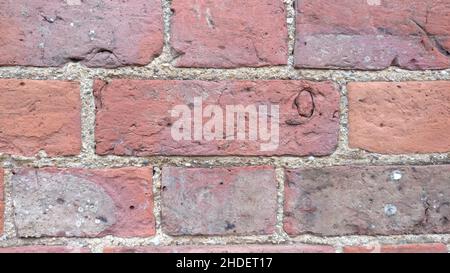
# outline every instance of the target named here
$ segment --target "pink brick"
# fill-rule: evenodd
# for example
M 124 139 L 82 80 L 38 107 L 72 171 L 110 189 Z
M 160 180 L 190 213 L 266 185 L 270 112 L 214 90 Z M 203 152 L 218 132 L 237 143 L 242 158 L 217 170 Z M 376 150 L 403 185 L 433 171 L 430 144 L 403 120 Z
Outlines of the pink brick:
M 168 155 L 292 155 L 300 156 L 313 155 L 321 156 L 331 154 L 337 145 L 339 126 L 339 93 L 334 85 L 328 82 L 321 83 L 304 81 L 228 81 L 211 82 L 205 81 L 172 81 L 114 80 L 108 83 L 96 80 L 95 93 L 97 106 L 96 129 L 96 152 L 101 155 L 126 155 L 135 156 Z M 261 138 L 261 129 L 256 140 L 250 140 L 248 132 L 244 140 L 238 140 L 234 131 L 234 140 L 226 139 L 227 106 L 254 106 L 259 116 L 268 117 L 259 110 L 262 105 L 267 106 L 269 115 L 273 113 L 274 106 L 279 106 L 279 143 L 272 148 L 264 150 L 264 145 L 269 144 L 270 140 Z M 189 139 L 175 140 L 171 133 L 173 124 L 178 121 L 180 117 L 172 117 L 170 112 L 175 106 L 182 105 L 192 107 L 196 98 L 203 98 L 203 111 L 209 105 L 218 105 L 222 111 L 222 123 L 223 133 L 219 139 L 207 140 L 203 135 L 199 140 L 195 138 L 193 126 Z M 269 116 L 266 122 L 267 126 L 273 119 Z M 203 125 L 212 118 L 204 118 Z M 245 129 L 249 129 L 247 121 Z
M 185 168 L 165 167 L 162 172 L 162 227 L 164 232 L 171 235 L 247 235 L 272 234 L 275 230 L 277 206 L 277 184 L 274 169 L 270 167 L 244 167 L 207 169 L 203 168 Z
M 4 225 L 4 186 L 3 182 L 4 178 L 4 170 L 0 168 L 0 235 L 3 233 Z
M 336 251 L 333 247 L 325 245 L 305 245 L 302 244 L 298 245 L 238 245 L 216 246 L 177 246 L 143 247 L 109 247 L 104 249 L 104 252 L 109 253 L 333 253 Z
M 58 169 L 54 168 L 32 169 L 21 169 L 16 171 L 12 179 L 13 190 L 12 194 L 14 205 L 16 231 L 20 237 L 99 237 L 107 235 L 113 235 L 121 237 L 147 237 L 155 234 L 155 220 L 153 214 L 152 179 L 152 168 L 129 168 L 96 170 L 80 169 Z
M 383 69 L 392 65 L 411 70 L 438 69 L 449 68 L 450 64 L 449 52 L 450 48 L 450 26 L 449 22 L 450 6 L 448 0 L 436 0 L 432 1 L 414 0 L 392 1 L 370 0 L 343 0 L 339 1 L 319 0 L 302 0 L 297 2 L 296 38 L 295 49 L 296 66 L 300 68 L 337 68 L 370 70 Z
M 81 148 L 80 85 L 76 82 L 41 80 L 0 79 L 0 153 L 28 156 L 33 156 L 42 149 L 50 156 L 60 156 L 75 155 L 79 153 Z
M 114 67 L 130 65 L 146 65 L 161 53 L 163 45 L 163 31 L 162 8 L 160 0 L 136 0 L 130 1 L 112 0 L 106 1 L 84 0 L 49 1 L 41 0 L 0 1 L 0 65 L 44 66 L 61 66 L 69 62 L 78 62 L 91 67 Z
M 344 252 L 347 253 L 447 253 L 447 248 L 445 244 L 439 243 L 428 243 L 424 244 L 415 244 L 393 245 L 382 245 L 378 247 L 360 246 L 348 246 L 344 247 Z
M 364 235 L 382 235 L 427 234 L 446 233 L 450 232 L 450 208 L 449 203 L 450 189 L 448 185 L 450 174 L 450 165 L 438 165 L 436 166 L 338 166 L 318 168 L 302 168 L 286 171 L 284 222 L 284 229 L 289 235 L 312 234 L 320 236 Z
M 89 249 L 85 248 L 70 247 L 62 246 L 23 246 L 19 247 L 14 247 L 0 248 L 0 253 L 86 253 L 90 252 Z
M 427 82 L 404 82 L 400 83 L 386 82 L 354 83 L 348 84 L 349 100 L 349 144 L 351 148 L 360 148 L 372 152 L 387 154 L 394 154 L 446 152 L 450 152 L 450 91 L 450 81 L 429 81 Z
M 175 64 L 180 67 L 212 67 L 216 68 L 249 67 L 257 67 L 271 65 L 286 65 L 288 53 L 286 17 L 285 7 L 282 0 L 253 0 L 239 1 L 173 0 L 172 5 L 171 44 L 178 57 Z

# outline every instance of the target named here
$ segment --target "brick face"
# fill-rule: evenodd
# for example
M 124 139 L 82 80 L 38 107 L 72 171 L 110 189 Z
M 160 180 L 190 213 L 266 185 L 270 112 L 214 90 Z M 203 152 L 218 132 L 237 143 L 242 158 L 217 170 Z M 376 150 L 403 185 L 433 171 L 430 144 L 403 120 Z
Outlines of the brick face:
M 138 0 L 0 0 L 0 253 L 106 252 L 111 253 L 217 253 L 402 252 L 448 252 L 450 238 L 450 0 Z M 367 236 L 380 241 L 366 246 Z
M 338 68 L 372 70 L 377 69 L 383 69 L 392 65 L 411 70 L 436 69 L 444 69 L 450 66 L 449 52 L 450 48 L 450 27 L 448 15 L 450 11 L 450 6 L 447 0 L 430 1 L 416 0 L 397 1 L 363 0 L 356 1 L 352 0 L 334 1 L 322 0 L 303 0 L 297 2 L 297 19 L 295 55 L 297 67 L 322 68 Z
M 324 245 L 228 245 L 226 246 L 173 246 L 151 247 L 136 247 L 132 248 L 120 247 L 109 247 L 104 249 L 104 253 L 332 253 L 336 251 L 333 247 Z
M 445 244 L 439 243 L 429 243 L 427 244 L 416 244 L 394 245 L 382 245 L 378 247 L 352 246 L 348 246 L 344 247 L 344 253 L 447 253 L 447 248 Z
M 173 15 L 171 29 L 171 45 L 178 55 L 176 65 L 180 67 L 213 67 L 217 68 L 248 67 L 257 67 L 271 65 L 280 65 L 287 64 L 288 49 L 287 40 L 286 14 L 284 5 L 282 0 L 257 0 L 235 1 L 221 1 L 173 0 L 172 5 Z
M 88 66 L 97 67 L 114 67 L 128 65 L 143 65 L 147 64 L 162 51 L 163 43 L 162 3 L 158 0 L 137 0 L 131 1 L 114 0 L 110 1 L 80 0 L 71 0 L 52 2 L 41 0 L 30 1 L 22 0 L 15 1 L 1 1 L 0 9 L 0 65 L 49 66 L 61 66 L 68 62 L 80 62 Z
M 277 184 L 274 170 L 269 167 L 245 167 L 208 169 L 204 168 L 183 168 L 167 167 L 162 170 L 162 228 L 167 234 L 174 235 L 235 235 L 272 234 L 275 230 L 277 206 Z
M 352 83 L 348 84 L 349 100 L 349 142 L 351 148 L 359 148 L 373 152 L 388 154 L 450 152 L 450 140 L 449 136 L 450 130 L 450 81 L 435 81 L 433 82 L 412 82 L 394 83 L 382 82 L 360 83 Z
M 21 169 L 16 171 L 12 179 L 15 220 L 16 229 L 20 237 L 98 237 L 106 235 L 112 235 L 124 237 L 145 237 L 155 235 L 155 221 L 153 216 L 152 171 L 148 168 L 130 168 L 95 170 L 43 168 L 38 170 L 34 169 Z
M 79 83 L 63 81 L 45 81 L 10 79 L 0 79 L 0 153 L 18 155 L 31 156 L 43 149 L 49 156 L 58 156 L 75 155 L 80 152 L 81 146 L 80 88 Z
M 161 81 L 113 80 L 110 84 L 97 80 L 94 87 L 97 106 L 96 135 L 97 153 L 103 155 L 109 154 L 142 156 L 155 155 L 324 155 L 331 154 L 336 148 L 338 136 L 339 108 L 339 93 L 332 84 L 303 81 L 228 81 L 218 82 L 196 81 Z M 263 144 L 270 144 L 270 139 L 265 140 L 259 136 L 256 140 L 249 140 L 249 133 L 246 134 L 246 140 L 237 140 L 236 132 L 233 140 L 226 139 L 228 135 L 220 135 L 220 140 L 207 141 L 202 135 L 200 140 L 195 139 L 195 128 L 192 124 L 191 140 L 174 140 L 171 130 L 178 117 L 172 117 L 169 111 L 178 105 L 194 106 L 196 96 L 203 99 L 204 110 L 209 105 L 216 105 L 221 108 L 223 133 L 227 133 L 225 123 L 230 123 L 226 117 L 227 105 L 255 106 L 260 116 L 268 117 L 259 110 L 261 105 L 266 105 L 269 114 L 273 114 L 273 105 L 279 105 L 279 144 L 265 152 Z M 266 124 L 276 120 L 269 117 Z M 204 125 L 212 118 L 204 118 Z M 193 110 L 190 116 L 193 118 Z
M 86 253 L 90 252 L 89 249 L 85 248 L 68 247 L 64 246 L 23 246 L 21 247 L 16 247 L 0 248 L 0 253 L 54 253 Z
M 3 184 L 4 176 L 4 171 L 1 167 L 0 170 L 0 236 L 3 232 L 4 228 L 4 182 Z
M 382 235 L 448 233 L 450 229 L 449 187 L 450 166 L 342 166 L 317 169 L 304 168 L 286 171 L 285 202 L 285 218 L 284 226 L 287 233 L 291 235 L 310 233 L 327 236 L 352 235 Z

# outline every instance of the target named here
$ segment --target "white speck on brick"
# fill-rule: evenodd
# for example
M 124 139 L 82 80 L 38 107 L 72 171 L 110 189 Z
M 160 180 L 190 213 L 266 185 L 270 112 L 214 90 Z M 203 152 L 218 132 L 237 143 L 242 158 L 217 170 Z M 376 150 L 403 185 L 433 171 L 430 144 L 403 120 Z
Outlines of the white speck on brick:
M 88 35 L 89 35 L 91 41 L 93 41 L 95 38 L 96 34 L 95 30 L 90 30 Z
M 397 208 L 396 206 L 391 204 L 387 204 L 384 208 L 384 211 L 387 216 L 392 216 L 396 214 L 397 212 Z
M 381 0 L 367 0 L 367 4 L 371 6 L 380 6 L 381 4 Z
M 403 176 L 401 172 L 401 171 L 396 170 L 392 172 L 390 176 L 391 178 L 391 180 L 395 181 L 399 181 L 402 177 Z
M 74 6 L 83 4 L 81 2 L 81 0 L 66 0 L 66 3 L 70 6 Z

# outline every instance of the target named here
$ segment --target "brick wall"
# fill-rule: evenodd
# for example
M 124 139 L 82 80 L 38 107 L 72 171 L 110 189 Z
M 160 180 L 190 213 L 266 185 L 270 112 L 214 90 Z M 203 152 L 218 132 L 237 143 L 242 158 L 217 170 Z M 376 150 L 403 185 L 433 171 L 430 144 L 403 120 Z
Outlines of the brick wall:
M 97 1 L 66 0 L 57 1 L 0 1 L 0 252 L 447 252 L 450 241 L 450 1 L 318 0 L 233 0 L 211 1 L 177 0 Z M 195 97 L 203 98 L 203 105 L 277 105 L 279 109 L 279 141 L 275 149 L 260 149 L 265 139 L 213 139 L 197 139 L 194 125 L 194 139 L 174 139 L 171 129 L 175 121 L 169 111 L 178 105 L 196 107 Z

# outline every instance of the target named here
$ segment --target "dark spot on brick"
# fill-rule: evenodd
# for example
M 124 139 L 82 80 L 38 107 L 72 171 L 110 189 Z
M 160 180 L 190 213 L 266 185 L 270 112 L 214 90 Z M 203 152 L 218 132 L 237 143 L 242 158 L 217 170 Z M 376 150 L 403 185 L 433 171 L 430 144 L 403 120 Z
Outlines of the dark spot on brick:
M 98 216 L 97 218 L 96 216 L 96 219 L 102 221 L 100 222 L 107 223 L 108 221 L 108 219 L 106 217 L 102 216 Z
M 227 222 L 226 220 L 225 225 L 226 223 L 225 230 L 229 231 L 227 230 L 232 230 L 236 228 L 235 224 L 231 223 L 228 221 Z

